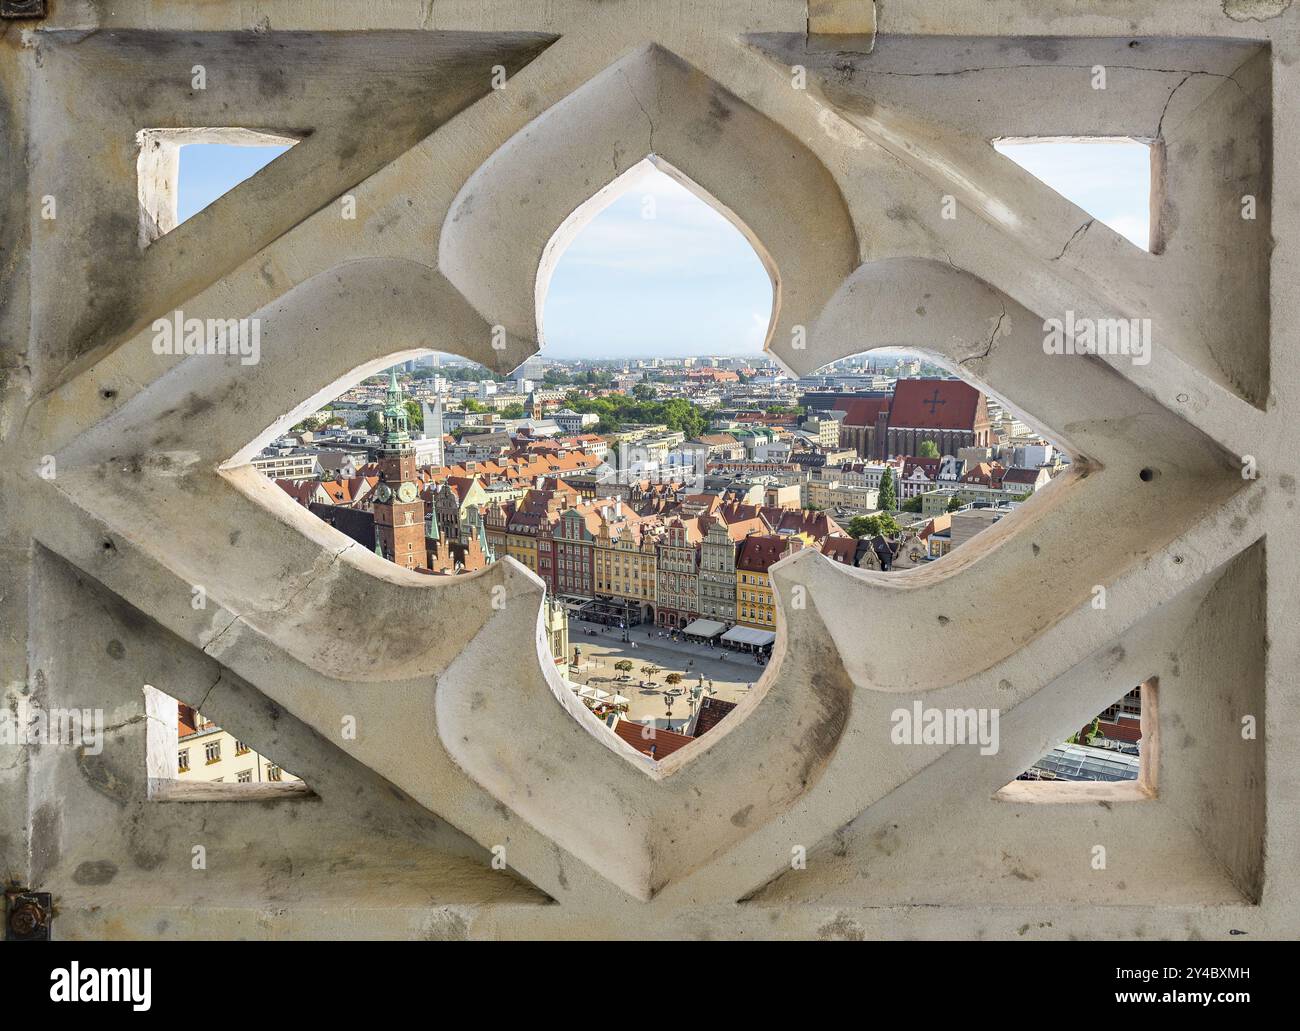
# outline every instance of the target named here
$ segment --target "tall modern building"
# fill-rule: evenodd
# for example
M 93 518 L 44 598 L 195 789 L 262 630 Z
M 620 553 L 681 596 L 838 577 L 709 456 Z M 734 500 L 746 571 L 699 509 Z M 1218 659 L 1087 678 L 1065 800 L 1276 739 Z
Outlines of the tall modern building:
M 445 464 L 445 458 L 443 437 L 445 432 L 443 408 L 440 397 L 431 408 L 427 403 L 422 405 L 423 419 L 423 436 L 414 442 L 417 466 L 440 466 Z

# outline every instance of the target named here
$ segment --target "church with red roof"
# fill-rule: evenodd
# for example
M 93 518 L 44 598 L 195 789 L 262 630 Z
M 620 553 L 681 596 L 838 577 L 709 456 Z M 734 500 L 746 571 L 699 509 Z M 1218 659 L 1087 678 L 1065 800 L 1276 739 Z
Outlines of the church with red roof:
M 855 448 L 863 458 L 884 460 L 894 456 L 916 456 L 923 441 L 933 440 L 941 455 L 955 455 L 964 447 L 988 447 L 991 427 L 984 394 L 961 379 L 898 379 L 892 396 L 885 395 L 846 399 L 843 403 L 846 415 L 842 423 L 841 445 Z

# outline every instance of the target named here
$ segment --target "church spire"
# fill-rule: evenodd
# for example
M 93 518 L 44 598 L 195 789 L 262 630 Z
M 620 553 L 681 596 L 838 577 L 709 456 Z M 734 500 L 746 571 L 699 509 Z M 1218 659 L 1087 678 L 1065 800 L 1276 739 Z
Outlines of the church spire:
M 390 372 L 387 401 L 383 416 L 384 431 L 383 448 L 385 452 L 397 452 L 406 449 L 410 443 L 408 424 L 408 416 L 403 399 L 403 394 L 397 380 L 396 369 L 392 368 Z

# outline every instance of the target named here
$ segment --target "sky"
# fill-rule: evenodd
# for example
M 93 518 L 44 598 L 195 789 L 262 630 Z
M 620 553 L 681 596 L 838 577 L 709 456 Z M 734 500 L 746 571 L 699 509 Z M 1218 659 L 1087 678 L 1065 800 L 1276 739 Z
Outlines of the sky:
M 1029 143 L 998 142 L 994 147 L 1081 208 L 1145 250 L 1149 244 L 1150 147 L 1131 141 L 1107 140 L 1095 142 Z
M 180 159 L 178 200 L 178 224 L 188 219 L 239 183 L 250 177 L 289 148 L 285 146 L 247 146 L 220 144 L 192 144 L 180 147 Z
M 573 240 L 557 262 L 542 311 L 545 356 L 556 358 L 595 357 L 674 357 L 696 355 L 759 355 L 771 313 L 772 284 L 758 257 L 740 230 L 702 199 L 648 164 L 633 186 L 596 215 Z M 1147 248 L 1149 224 L 1149 147 L 1128 140 L 1085 143 L 996 143 L 996 149 L 1141 248 Z M 193 144 L 181 147 L 178 219 L 182 222 L 283 153 L 287 147 Z
M 617 356 L 637 354 L 670 357 L 710 354 L 760 354 L 774 303 L 771 280 L 752 246 L 736 226 L 678 182 L 652 167 L 637 185 L 600 212 L 571 243 L 558 262 L 541 315 L 546 352 L 557 357 L 579 357 L 605 351 Z

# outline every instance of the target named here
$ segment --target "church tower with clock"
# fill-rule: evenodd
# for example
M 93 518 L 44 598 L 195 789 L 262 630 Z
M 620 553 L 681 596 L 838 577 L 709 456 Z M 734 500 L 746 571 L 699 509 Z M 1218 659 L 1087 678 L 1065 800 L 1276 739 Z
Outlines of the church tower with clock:
M 419 496 L 414 445 L 410 438 L 407 414 L 394 369 L 390 374 L 387 401 L 383 416 L 384 436 L 378 459 L 381 481 L 375 491 L 373 509 L 377 552 L 385 558 L 408 569 L 428 569 L 428 559 L 425 541 L 425 505 Z

